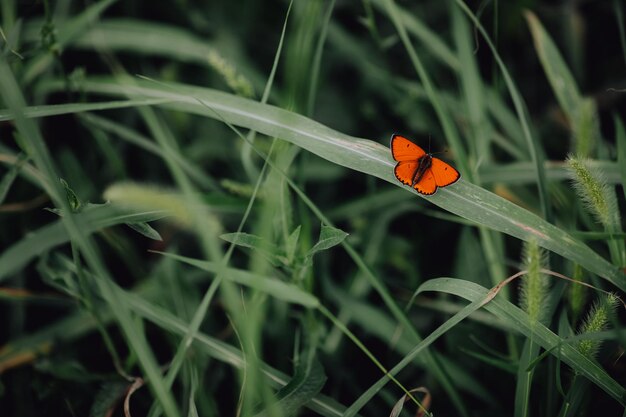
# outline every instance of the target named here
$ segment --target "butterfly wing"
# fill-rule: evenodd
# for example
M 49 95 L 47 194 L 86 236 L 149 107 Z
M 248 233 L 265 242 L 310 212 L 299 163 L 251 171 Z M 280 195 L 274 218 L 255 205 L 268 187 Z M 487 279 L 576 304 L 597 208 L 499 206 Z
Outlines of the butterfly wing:
M 428 168 L 425 172 L 419 182 L 414 185 L 414 188 L 420 193 L 426 195 L 431 195 L 435 193 L 437 189 L 437 185 L 432 169 Z
M 416 170 L 418 166 L 418 161 L 404 161 L 402 162 L 398 162 L 394 170 L 395 175 L 398 180 L 402 183 L 406 185 L 411 185 Z
M 420 147 L 412 142 L 408 139 L 400 135 L 394 134 L 391 139 L 391 143 L 390 145 L 392 153 L 394 160 L 399 161 L 416 161 L 427 153 Z
M 433 157 L 431 166 L 429 171 L 431 172 L 435 182 L 436 186 L 440 187 L 444 187 L 449 185 L 455 182 L 460 178 L 460 174 L 455 168 L 438 158 Z

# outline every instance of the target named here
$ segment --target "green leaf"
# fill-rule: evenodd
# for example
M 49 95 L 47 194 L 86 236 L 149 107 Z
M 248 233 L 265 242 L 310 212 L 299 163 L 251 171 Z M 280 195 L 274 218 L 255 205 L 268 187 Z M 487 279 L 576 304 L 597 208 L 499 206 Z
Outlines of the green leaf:
M 626 389 L 611 377 L 595 362 L 584 356 L 573 346 L 562 339 L 541 323 L 531 321 L 527 314 L 516 306 L 500 297 L 496 297 L 484 306 L 485 309 L 516 328 L 519 332 L 545 349 L 550 350 L 552 355 L 560 357 L 563 362 L 567 364 L 576 372 L 584 376 L 606 392 L 623 405 L 626 398 Z M 418 293 L 429 291 L 441 292 L 458 296 L 474 302 L 484 299 L 490 291 L 476 284 L 463 280 L 447 278 L 440 278 L 425 282 L 418 290 Z M 554 346 L 560 346 L 560 353 L 558 348 L 554 350 Z
M 329 249 L 334 246 L 340 244 L 348 235 L 348 233 L 336 228 L 324 225 L 322 225 L 319 238 L 317 243 L 308 251 L 307 256 L 311 257 L 318 252 Z
M 462 0 L 455 0 L 455 3 L 460 7 L 473 23 L 476 29 L 480 32 L 492 53 L 497 64 L 501 72 L 507 87 L 523 132 L 526 144 L 533 163 L 539 195 L 541 210 L 544 217 L 548 222 L 552 222 L 552 213 L 548 198 L 546 181 L 543 163 L 543 157 L 542 149 L 536 135 L 532 135 L 528 119 L 527 110 L 522 97 L 509 72 L 492 41 L 480 21 Z
M 63 292 L 76 299 L 81 299 L 81 289 L 79 284 L 77 281 L 75 273 L 65 266 L 68 262 L 63 262 L 63 257 L 55 253 L 43 256 L 42 256 L 37 264 L 37 270 L 44 282 L 62 292 Z
M 73 359 L 62 360 L 64 359 L 52 359 L 46 358 L 35 363 L 35 369 L 39 372 L 49 374 L 59 379 L 78 383 L 97 380 L 102 379 L 86 369 L 81 363 Z
M 552 40 L 539 21 L 535 14 L 530 11 L 526 11 L 525 15 L 528 22 L 533 39 L 535 47 L 547 77 L 561 107 L 568 117 L 570 122 L 574 123 L 578 114 L 578 110 L 581 104 L 582 98 L 579 91 L 573 76 L 569 70 L 557 48 Z
M 160 234 L 146 222 L 138 222 L 134 223 L 126 223 L 127 226 L 144 236 L 150 239 L 158 241 L 162 241 L 163 240 Z
M 0 204 L 2 204 L 21 168 L 25 162 L 28 158 L 24 154 L 20 154 L 17 160 L 11 167 L 7 173 L 3 176 L 0 182 Z
M 65 22 L 57 28 L 58 32 L 56 38 L 59 48 L 62 48 L 82 33 L 88 30 L 93 26 L 96 19 L 109 7 L 118 0 L 104 0 L 91 4 L 81 13 Z M 47 53 L 42 55 L 38 55 L 35 59 L 29 60 L 24 73 L 24 84 L 29 85 L 37 76 L 43 72 L 53 63 L 55 58 L 52 54 Z
M 221 234 L 220 238 L 228 242 L 232 243 L 236 245 L 253 249 L 257 249 L 261 250 L 268 251 L 278 252 L 279 250 L 277 246 L 263 238 L 259 236 L 243 232 L 238 232 L 236 233 L 231 233 Z
M 323 368 L 318 358 L 318 349 L 321 333 L 321 324 L 316 320 L 317 315 L 310 311 L 303 315 L 301 322 L 301 329 L 303 329 L 303 348 L 295 357 L 295 371 L 293 376 L 289 383 L 279 390 L 275 395 L 278 399 L 277 404 L 288 416 L 296 415 L 300 408 L 310 403 L 312 398 L 319 394 L 323 387 L 327 379 Z M 269 408 L 259 415 L 271 415 L 271 408 Z
M 76 114 L 85 112 L 124 108 L 155 105 L 165 103 L 171 100 L 159 98 L 160 99 L 143 99 L 129 100 L 111 101 L 91 103 L 79 103 L 59 104 L 40 106 L 36 106 L 24 108 L 24 115 L 29 118 L 46 117 L 68 114 Z M 7 109 L 0 110 L 0 121 L 14 120 L 14 115 Z M 18 136 L 16 138 L 21 148 L 27 147 Z
M 393 174 L 394 162 L 387 147 L 373 141 L 348 136 L 298 114 L 214 90 L 180 84 L 167 84 L 133 79 L 130 84 L 124 84 L 119 79 L 109 80 L 87 81 L 83 87 L 87 91 L 104 94 L 139 97 L 166 98 L 177 101 L 161 105 L 179 111 L 202 115 L 246 127 L 267 135 L 289 141 L 331 162 L 383 179 L 436 205 L 463 218 L 523 240 L 536 239 L 539 245 L 579 264 L 588 270 L 606 279 L 622 290 L 626 290 L 626 281 L 619 269 L 601 257 L 587 246 L 567 233 L 530 212 L 486 190 L 469 183 L 462 178 L 452 186 L 441 189 L 435 195 L 428 197 L 418 195 L 417 191 L 401 185 Z M 65 89 L 65 83 L 49 83 L 48 88 Z
M 622 190 L 626 196 L 626 132 L 624 128 L 623 124 L 621 120 L 618 116 L 614 116 L 614 120 L 616 135 L 617 153 L 619 172 L 621 178 Z
M 0 253 L 0 282 L 21 268 L 34 258 L 57 246 L 68 242 L 70 237 L 61 220 L 58 220 L 32 232 Z M 164 217 L 165 213 L 161 211 L 153 211 L 135 212 L 121 209 L 113 205 L 103 205 L 101 206 L 87 207 L 80 213 L 75 215 L 75 220 L 80 226 L 83 233 L 88 234 L 104 228 L 119 224 L 132 223 L 157 220 Z
M 374 336 L 382 343 L 387 343 L 394 339 L 393 349 L 402 355 L 407 355 L 416 346 L 416 341 L 406 332 L 398 333 L 398 322 L 379 308 L 367 303 L 357 301 L 348 294 L 337 291 L 334 295 L 337 302 L 341 304 L 353 317 L 352 321 L 365 331 Z M 495 397 L 482 382 L 479 376 L 474 374 L 460 363 L 454 357 L 449 358 L 433 349 L 432 354 L 435 362 L 440 364 L 445 372 L 460 388 L 487 403 L 496 401 Z M 412 363 L 423 369 L 429 369 L 429 362 L 426 355 L 418 355 Z M 492 321 L 482 323 L 493 326 L 496 321 L 491 314 L 483 313 L 482 316 Z M 482 311 L 477 311 L 472 314 L 471 318 L 475 320 L 481 316 Z M 444 312 L 447 314 L 460 311 L 461 307 Z
M 299 239 L 301 229 L 301 225 L 297 226 L 289 236 L 285 244 L 285 251 L 288 265 L 291 265 L 293 262 L 297 248 L 297 246 Z
M 264 255 L 274 266 L 278 266 L 287 262 L 281 251 L 277 246 L 262 237 L 242 232 L 237 233 L 228 233 L 220 235 L 220 238 L 226 241 L 242 247 L 246 247 L 258 251 Z
M 60 181 L 65 191 L 67 200 L 70 208 L 73 212 L 77 212 L 81 210 L 82 204 L 81 202 L 69 185 L 65 180 L 61 178 Z
M 224 274 L 225 279 L 259 290 L 281 300 L 302 305 L 306 307 L 315 308 L 319 305 L 319 300 L 313 295 L 305 292 L 296 286 L 276 279 L 249 272 L 242 270 L 231 268 L 227 268 L 228 273 Z M 200 260 L 165 252 L 154 252 L 209 272 L 216 272 L 219 268 L 217 264 L 213 262 Z
M 124 381 L 109 381 L 111 382 L 106 382 L 101 386 L 96 395 L 90 408 L 89 417 L 100 417 L 107 416 L 125 394 L 129 386 L 129 383 Z
M 283 412 L 288 415 L 295 415 L 299 409 L 310 402 L 322 389 L 327 379 L 321 364 L 315 356 L 309 360 L 301 361 L 297 367 L 294 375 L 287 385 L 286 385 L 277 392 L 276 396 L 278 400 L 276 405 L 280 406 Z M 256 415 L 256 417 L 271 415 L 266 412 L 262 412 Z
M 462 67 L 457 57 L 440 35 L 429 28 L 427 24 L 417 18 L 416 14 L 398 6 L 395 6 L 402 24 L 407 30 L 410 33 L 420 40 L 423 47 L 427 49 L 436 57 L 451 68 L 457 70 L 461 69 Z M 369 0 L 379 11 L 384 12 L 386 11 L 384 0 Z
M 534 341 L 569 365 L 576 372 L 584 376 L 606 392 L 623 405 L 626 398 L 626 389 L 611 377 L 599 366 L 578 352 L 576 348 L 564 343 L 562 339 L 546 327 L 539 323 L 531 321 L 526 313 L 514 305 L 497 296 L 484 304 L 491 291 L 470 281 L 450 278 L 439 278 L 427 281 L 418 288 L 417 293 L 431 291 L 452 294 L 468 300 L 472 302 L 445 322 L 415 346 L 398 364 L 388 371 L 389 375 L 395 375 L 411 363 L 436 340 L 475 311 L 482 307 L 517 330 L 529 339 Z M 354 402 L 344 413 L 344 417 L 353 416 L 375 396 L 390 380 L 388 375 L 384 375 Z
M 12 341 L 10 345 L 0 351 L 0 369 L 13 358 L 42 351 L 49 348 L 51 342 L 71 342 L 93 331 L 95 327 L 93 316 L 88 313 L 82 311 L 70 315 L 58 321 Z M 116 297 L 127 304 L 134 306 L 137 315 L 151 322 L 170 333 L 180 336 L 184 336 L 188 330 L 189 323 L 156 304 L 145 298 L 162 300 L 162 291 L 157 284 L 145 289 L 142 295 L 125 291 L 115 286 Z M 235 347 L 221 340 L 202 333 L 197 333 L 194 338 L 194 345 L 205 354 L 236 369 L 243 369 L 246 365 L 243 352 Z M 345 407 L 329 397 L 319 394 L 312 398 L 306 406 L 321 415 L 327 417 L 342 417 Z M 289 380 L 288 376 L 264 363 L 261 370 L 266 378 L 265 382 L 274 387 L 280 388 L 288 384 Z M 101 319 L 104 323 L 110 322 L 113 314 L 109 311 L 103 311 Z

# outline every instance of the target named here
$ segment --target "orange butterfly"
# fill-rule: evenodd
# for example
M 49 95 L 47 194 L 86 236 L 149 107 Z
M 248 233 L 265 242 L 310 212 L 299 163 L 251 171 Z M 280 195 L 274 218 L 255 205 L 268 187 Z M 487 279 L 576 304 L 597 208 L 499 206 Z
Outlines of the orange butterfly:
M 433 157 L 431 153 L 427 153 L 420 147 L 401 135 L 393 134 L 391 140 L 391 149 L 394 160 L 398 161 L 394 171 L 396 178 L 405 185 L 409 185 L 414 188 L 420 193 L 426 195 L 431 195 L 435 193 L 438 187 L 444 187 L 454 183 L 460 178 L 460 174 L 455 168 L 438 158 Z

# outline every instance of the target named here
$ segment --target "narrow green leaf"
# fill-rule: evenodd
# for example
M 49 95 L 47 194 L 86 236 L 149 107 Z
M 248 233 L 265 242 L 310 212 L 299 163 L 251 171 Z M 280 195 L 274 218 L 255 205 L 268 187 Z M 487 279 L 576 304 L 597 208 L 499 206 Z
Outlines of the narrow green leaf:
M 95 20 L 109 7 L 118 0 L 101 0 L 100 2 L 94 3 L 89 6 L 81 13 L 65 22 L 57 28 L 57 34 L 56 39 L 61 49 L 82 33 L 86 31 L 93 25 Z M 55 58 L 51 53 L 37 56 L 35 59 L 29 61 L 24 73 L 24 80 L 26 85 L 30 84 L 36 77 L 47 69 L 53 62 Z
M 567 364 L 575 371 L 584 376 L 611 396 L 621 404 L 625 405 L 626 395 L 626 389 L 607 374 L 605 370 L 599 367 L 597 363 L 582 355 L 575 347 L 568 343 L 564 343 L 564 340 L 540 323 L 532 322 L 526 313 L 513 304 L 498 297 L 496 297 L 483 307 L 498 317 L 516 327 L 519 332 L 545 349 L 550 350 L 552 355 L 559 356 L 562 361 Z M 417 292 L 433 291 L 451 294 L 464 298 L 472 302 L 484 299 L 488 294 L 489 290 L 468 281 L 448 278 L 441 278 L 428 281 L 419 288 Z M 554 346 L 560 346 L 560 353 L 558 348 L 554 350 Z
M 626 196 L 626 132 L 623 124 L 621 120 L 618 116 L 614 116 L 614 122 L 616 135 L 618 166 L 621 179 L 622 189 Z M 603 171 L 604 173 L 607 171 Z
M 278 253 L 279 250 L 277 246 L 263 238 L 259 236 L 243 232 L 237 233 L 231 233 L 221 234 L 220 238 L 228 242 L 239 246 L 266 251 Z
M 146 222 L 138 222 L 134 223 L 126 223 L 127 226 L 144 236 L 150 239 L 158 241 L 162 241 L 163 240 L 160 234 Z
M 61 178 L 60 181 L 65 191 L 66 197 L 70 208 L 73 212 L 77 212 L 81 209 L 82 205 L 80 200 L 72 189 L 69 185 L 65 180 Z
M 263 254 L 272 265 L 277 266 L 288 263 L 281 249 L 272 243 L 261 237 L 243 232 L 237 233 L 229 233 L 220 235 L 220 238 L 230 243 L 243 247 L 250 248 Z
M 24 154 L 20 154 L 15 163 L 11 167 L 7 173 L 3 176 L 0 182 L 0 204 L 2 204 L 21 168 L 27 159 L 27 158 Z
M 159 156 L 165 158 L 165 150 L 156 144 L 149 138 L 123 125 L 97 115 L 88 113 L 82 113 L 79 118 L 86 123 L 90 128 L 94 127 L 116 135 L 121 139 L 151 153 Z M 194 162 L 180 154 L 179 150 L 169 149 L 169 155 L 177 161 L 184 171 L 202 187 L 211 189 L 220 192 L 220 187 L 213 178 L 209 176 Z M 49 114 L 44 114 L 41 116 L 46 116 Z
M 528 120 L 527 110 L 522 97 L 507 68 L 501 58 L 495 46 L 480 21 L 462 0 L 455 0 L 456 3 L 470 19 L 484 39 L 492 53 L 497 64 L 501 72 L 507 87 L 523 132 L 526 145 L 531 157 L 536 178 L 542 212 L 543 216 L 548 222 L 552 223 L 552 214 L 551 207 L 548 201 L 547 186 L 544 169 L 544 158 L 540 144 L 536 136 L 532 134 Z
M 289 236 L 286 242 L 285 247 L 285 251 L 288 264 L 290 264 L 293 262 L 297 248 L 297 246 L 299 239 L 301 229 L 301 225 L 298 225 L 294 230 Z
M 536 358 L 539 352 L 540 346 L 532 342 L 532 339 L 527 339 L 524 343 L 524 345 L 517 369 L 514 414 L 515 417 L 527 417 L 528 413 L 534 370 L 532 369 L 528 369 L 533 360 Z
M 348 233 L 336 228 L 324 225 L 322 225 L 318 242 L 308 251 L 307 256 L 312 256 L 316 253 L 320 251 L 326 250 L 341 243 L 348 235 Z
M 319 305 L 319 300 L 314 296 L 302 290 L 294 285 L 280 281 L 276 279 L 245 271 L 232 268 L 227 268 L 228 273 L 224 275 L 224 279 L 259 290 L 281 300 L 302 305 L 306 307 L 315 308 Z M 193 266 L 200 269 L 210 272 L 216 272 L 220 267 L 214 262 L 200 260 L 164 252 L 155 252 L 162 255 Z
M 443 63 L 456 70 L 460 70 L 462 67 L 457 57 L 444 40 L 437 33 L 433 31 L 413 13 L 399 6 L 395 6 L 402 24 L 407 30 L 410 33 L 420 40 L 421 44 Z M 369 0 L 379 11 L 386 12 L 385 0 Z
M 81 103 L 59 104 L 40 106 L 35 106 L 24 108 L 24 115 L 29 118 L 46 117 L 68 114 L 75 114 L 85 112 L 106 110 L 162 104 L 170 101 L 166 99 L 132 99 L 128 100 L 112 101 L 92 103 Z M 14 120 L 14 117 L 8 109 L 0 109 L 0 121 Z
M 394 339 L 393 349 L 402 355 L 407 355 L 416 346 L 416 341 L 406 331 L 398 335 L 398 322 L 380 309 L 364 302 L 357 301 L 348 295 L 337 291 L 335 295 L 336 300 L 352 315 L 354 323 L 370 334 L 376 337 L 384 344 Z M 481 381 L 479 377 L 463 366 L 453 357 L 449 358 L 433 349 L 432 353 L 435 362 L 440 364 L 445 372 L 457 385 L 461 389 L 468 392 L 487 403 L 495 401 L 495 397 Z M 413 365 L 426 369 L 430 366 L 426 355 L 420 355 L 415 358 Z M 495 320 L 491 314 L 483 313 L 493 323 L 484 323 L 492 326 Z M 479 317 L 481 312 L 477 311 L 471 317 L 475 320 Z M 458 312 L 461 307 L 445 312 L 451 314 Z
M 415 346 L 398 364 L 388 371 L 389 375 L 395 375 L 408 365 L 432 343 L 475 311 L 482 307 L 489 311 L 547 350 L 556 355 L 578 373 L 583 375 L 602 389 L 623 405 L 626 398 L 626 389 L 613 379 L 599 366 L 581 354 L 573 347 L 563 343 L 562 339 L 540 323 L 532 323 L 528 317 L 522 310 L 500 297 L 496 297 L 485 304 L 489 290 L 477 284 L 464 280 L 449 278 L 440 278 L 427 281 L 418 288 L 417 293 L 431 291 L 452 294 L 468 300 L 472 302 L 444 323 Z M 391 380 L 386 374 L 374 384 L 353 403 L 344 413 L 344 417 L 349 417 L 354 415 L 363 407 Z M 560 351 L 553 347 L 560 346 Z
M 59 245 L 69 242 L 70 237 L 61 220 L 58 220 L 32 232 L 0 253 L 0 282 L 8 277 L 39 255 Z M 101 229 L 119 224 L 132 223 L 157 220 L 164 217 L 165 213 L 161 211 L 154 211 L 134 212 L 127 210 L 123 210 L 113 205 L 88 207 L 80 213 L 75 215 L 75 220 L 80 226 L 83 233 L 89 234 Z
M 4 58 L 0 56 L 0 92 L 4 102 L 11 110 L 15 118 L 16 127 L 32 151 L 31 156 L 36 166 L 49 181 L 46 188 L 55 206 L 68 214 L 61 218 L 62 224 L 83 257 L 87 266 L 92 268 L 97 277 L 95 281 L 100 295 L 111 308 L 131 351 L 134 352 L 149 384 L 150 389 L 155 399 L 160 403 L 168 417 L 178 417 L 180 413 L 176 406 L 172 393 L 165 389 L 154 353 L 149 346 L 144 333 L 132 316 L 131 306 L 122 303 L 112 294 L 113 280 L 105 267 L 101 257 L 88 233 L 84 232 L 76 220 L 63 196 L 63 190 L 55 179 L 58 178 L 57 169 L 38 127 L 34 122 L 24 116 L 23 110 L 27 105 L 11 69 Z
M 566 114 L 571 122 L 575 122 L 582 99 L 574 78 L 564 61 L 556 46 L 537 18 L 535 14 L 530 11 L 526 11 L 525 15 L 528 22 L 533 39 L 535 47 L 547 77 L 561 107 Z
M 278 399 L 276 406 L 280 407 L 285 414 L 290 415 L 295 415 L 298 410 L 310 402 L 322 389 L 327 379 L 322 366 L 318 359 L 314 357 L 310 360 L 302 361 L 297 368 L 293 377 L 288 384 L 279 390 L 276 395 Z M 264 417 L 270 415 L 268 412 L 261 412 L 255 417 Z
M 89 417 L 101 417 L 109 415 L 110 411 L 114 409 L 116 405 L 125 394 L 127 391 L 129 386 L 129 382 L 121 381 L 110 381 L 102 384 L 95 397 L 90 408 Z

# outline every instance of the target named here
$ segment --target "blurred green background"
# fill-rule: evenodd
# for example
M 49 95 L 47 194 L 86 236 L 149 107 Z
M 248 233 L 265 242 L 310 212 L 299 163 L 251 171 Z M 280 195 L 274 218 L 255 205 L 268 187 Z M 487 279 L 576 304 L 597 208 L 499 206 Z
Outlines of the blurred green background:
M 626 42 L 623 1 L 394 1 L 390 0 L 198 1 L 1 1 L 0 122 L 0 315 L 5 318 L 0 338 L 0 405 L 5 416 L 58 415 L 123 416 L 125 399 L 131 415 L 343 416 L 402 415 L 418 411 L 435 415 L 554 416 L 624 413 L 624 317 L 618 297 L 626 288 L 626 253 L 622 223 L 626 169 L 625 96 Z M 393 132 L 404 135 L 458 168 L 463 179 L 428 198 L 397 182 L 388 145 Z M 488 290 L 521 270 L 525 277 L 506 282 L 492 302 Z

